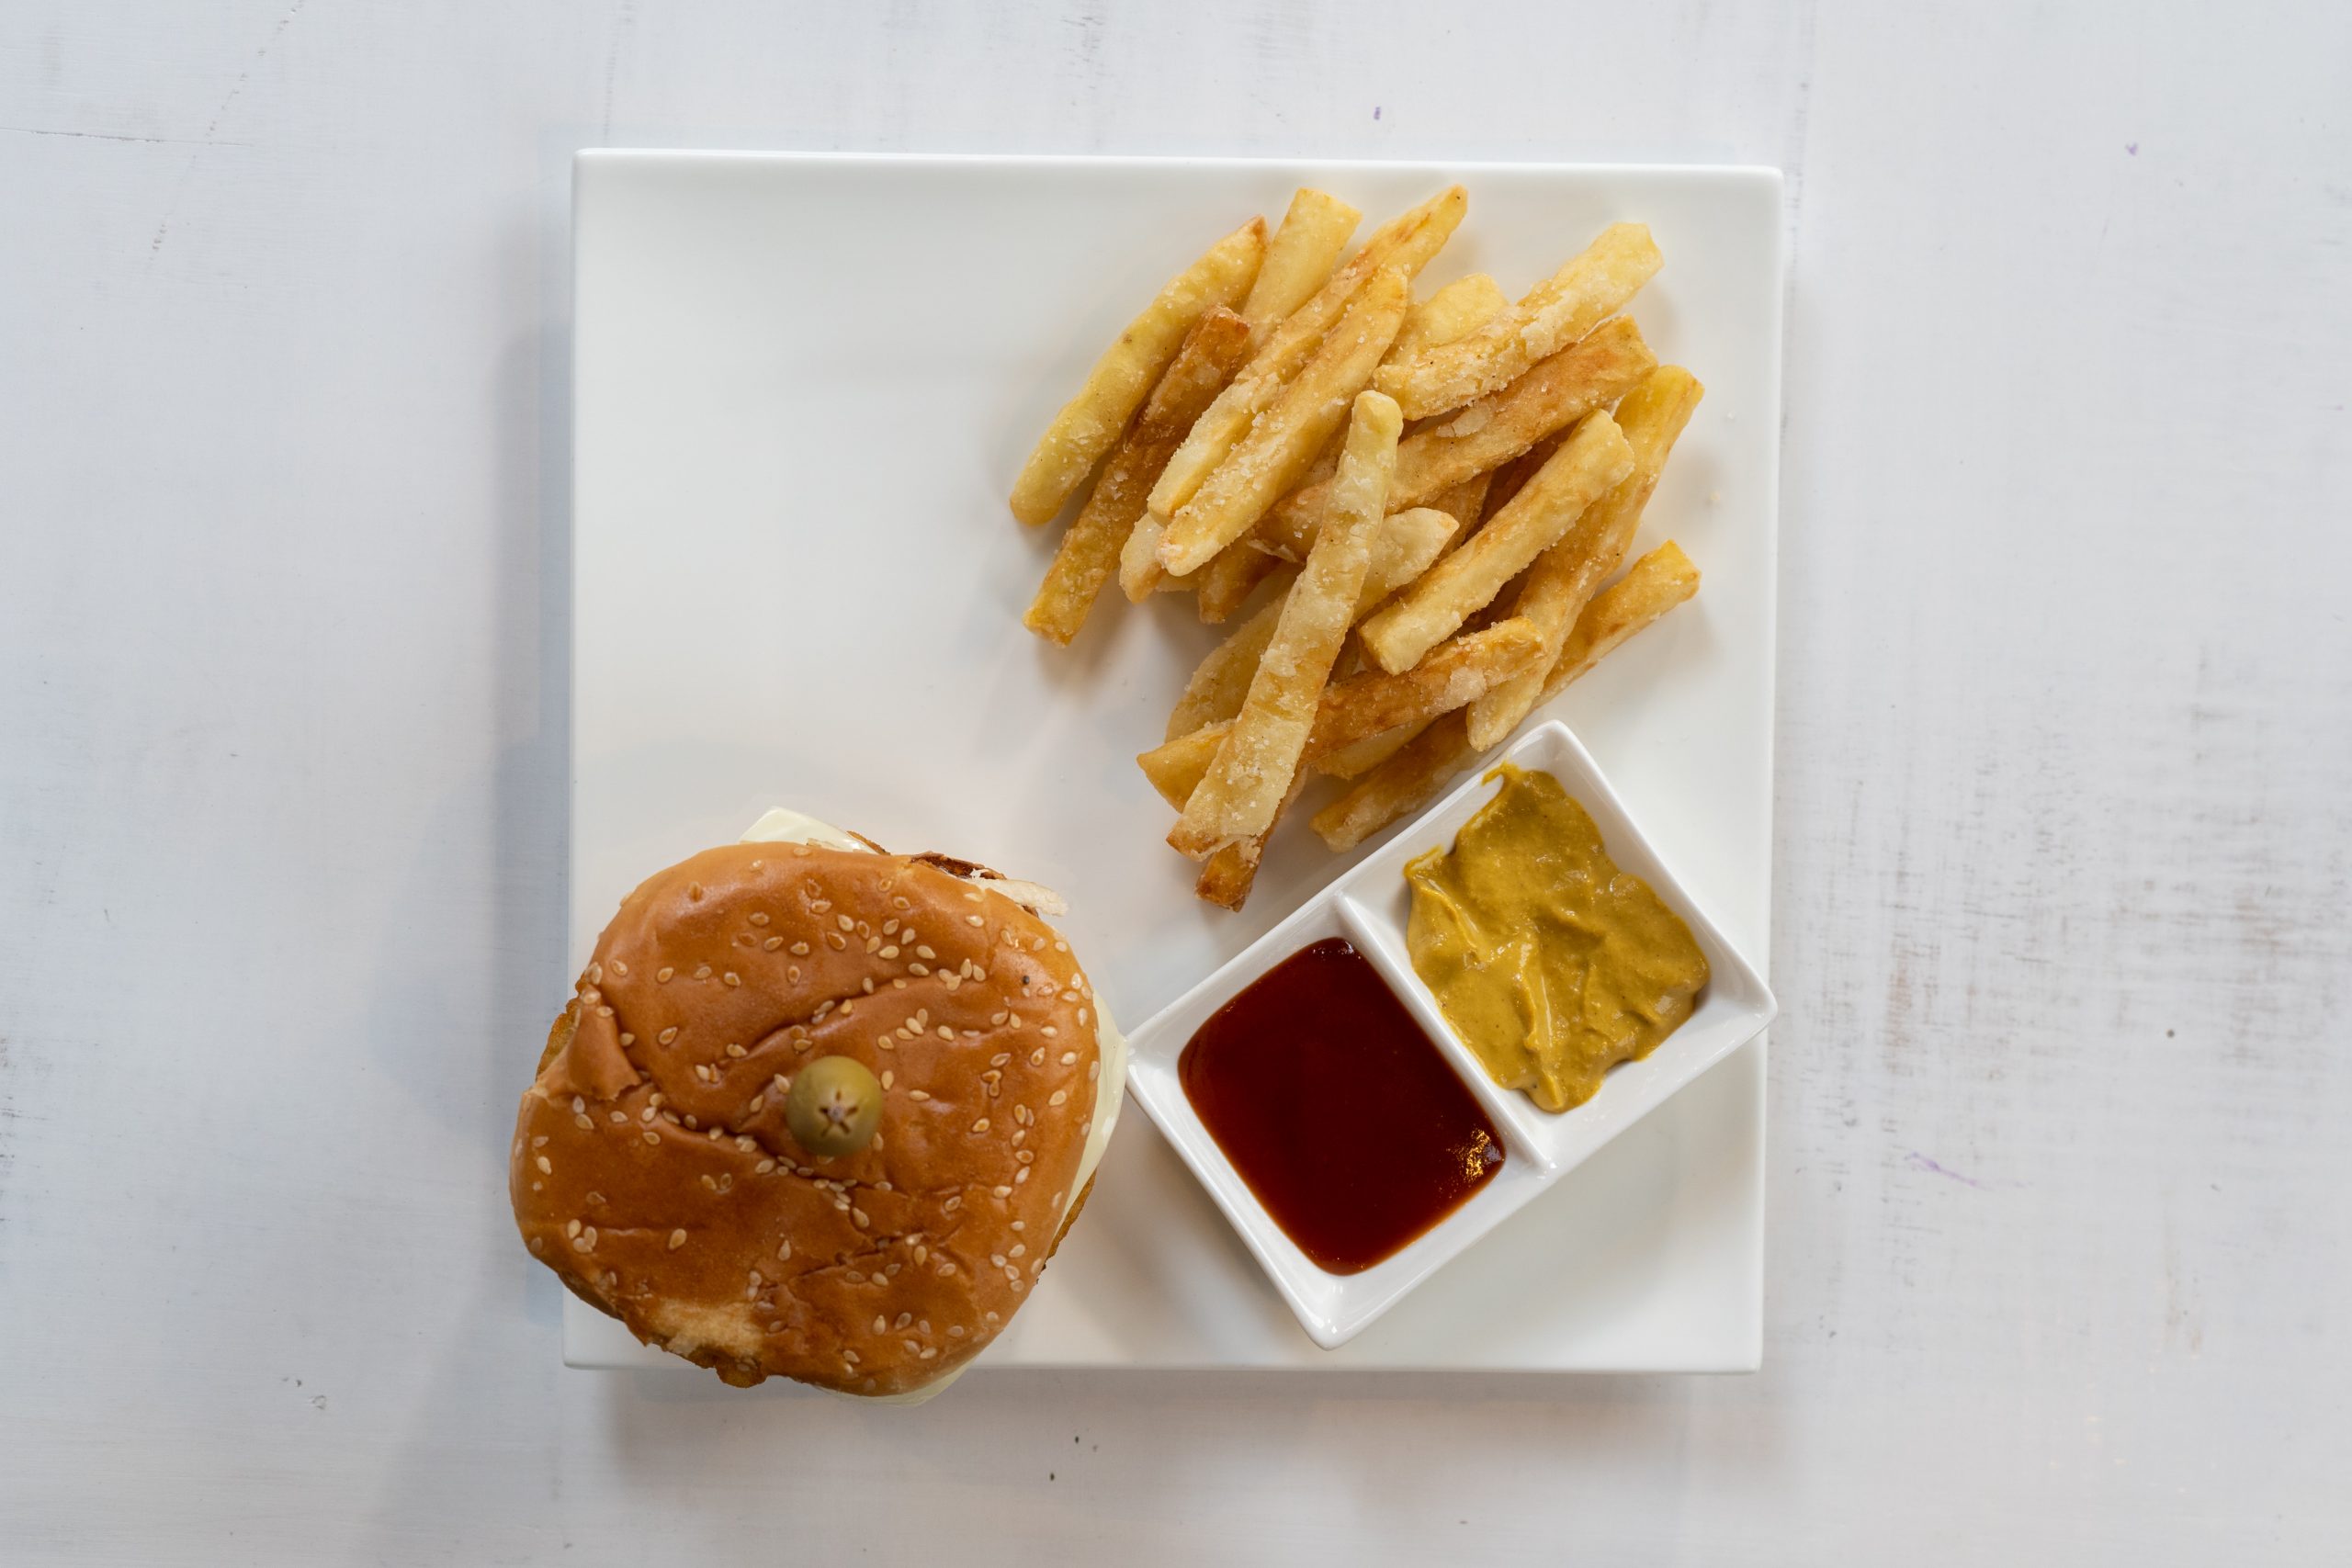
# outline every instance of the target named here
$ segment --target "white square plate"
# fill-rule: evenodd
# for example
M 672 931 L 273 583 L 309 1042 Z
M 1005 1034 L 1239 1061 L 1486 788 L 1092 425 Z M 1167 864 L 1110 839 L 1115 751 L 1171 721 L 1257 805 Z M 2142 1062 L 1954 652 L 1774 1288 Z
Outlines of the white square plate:
M 1758 973 L 1664 863 L 1589 754 L 1564 725 L 1554 720 L 1523 734 L 1499 755 L 1527 771 L 1549 773 L 1590 814 L 1615 864 L 1645 880 L 1689 925 L 1712 973 L 1693 1014 L 1646 1057 L 1617 1067 L 1592 1100 L 1562 1114 L 1545 1112 L 1525 1095 L 1497 1087 L 1454 1032 L 1412 965 L 1407 942 L 1411 904 L 1404 866 L 1426 851 L 1451 847 L 1459 829 L 1495 794 L 1482 769 L 1214 975 L 1134 1032 L 1128 1083 L 1137 1098 L 1227 1217 L 1316 1343 L 1329 1348 L 1347 1342 L 1548 1188 L 1768 1026 L 1777 1004 Z M 1493 1122 L 1505 1152 L 1504 1165 L 1460 1207 L 1391 1257 L 1353 1275 L 1329 1272 L 1307 1257 L 1266 1213 L 1201 1121 L 1181 1082 L 1180 1058 L 1194 1033 L 1240 991 L 1307 945 L 1334 936 L 1349 942 L 1380 974 Z
M 1186 672 L 1218 636 L 1169 594 L 1142 610 L 1102 606 L 1070 649 L 1050 649 L 1018 624 L 1055 539 L 1013 523 L 1002 500 L 1028 446 L 1102 347 L 1167 276 L 1252 210 L 1277 217 L 1297 184 L 1325 185 L 1379 220 L 1455 179 L 1469 188 L 1469 217 L 1425 281 L 1486 269 L 1516 292 L 1620 218 L 1648 222 L 1668 260 L 1634 312 L 1660 358 L 1688 365 L 1708 386 L 1634 547 L 1677 537 L 1705 575 L 1699 597 L 1623 647 L 1539 715 L 1570 721 L 1671 863 L 1745 953 L 1768 952 L 1781 262 L 1779 175 L 1765 170 L 583 152 L 576 168 L 573 768 L 571 940 L 581 963 L 619 897 L 648 872 L 739 833 L 770 806 L 788 803 L 902 849 L 947 849 L 1059 889 L 1091 976 L 1127 1021 L 1156 1014 L 1382 842 L 1334 858 L 1299 823 L 1277 837 L 1246 912 L 1229 916 L 1193 897 L 1193 865 L 1164 846 L 1170 814 L 1132 761 L 1157 741 Z M 1326 1353 L 1305 1335 L 1205 1195 L 1142 1115 L 1124 1120 L 1088 1208 L 1034 1299 L 980 1365 L 1731 1371 L 1754 1367 L 1760 1342 L 1763 1097 L 1761 1043 L 1738 1051 L 1351 1343 Z M 589 1309 L 567 1303 L 566 1359 L 577 1366 L 675 1365 Z

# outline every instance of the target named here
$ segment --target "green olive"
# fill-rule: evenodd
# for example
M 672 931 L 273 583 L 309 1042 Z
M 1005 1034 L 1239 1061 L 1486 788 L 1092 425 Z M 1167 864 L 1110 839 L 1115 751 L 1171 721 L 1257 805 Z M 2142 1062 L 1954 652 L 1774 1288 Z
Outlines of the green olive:
M 879 1125 L 883 1090 L 871 1070 L 849 1057 L 834 1055 L 811 1060 L 793 1079 L 785 1108 L 788 1129 L 802 1146 L 820 1158 L 836 1158 L 858 1153 L 871 1142 Z

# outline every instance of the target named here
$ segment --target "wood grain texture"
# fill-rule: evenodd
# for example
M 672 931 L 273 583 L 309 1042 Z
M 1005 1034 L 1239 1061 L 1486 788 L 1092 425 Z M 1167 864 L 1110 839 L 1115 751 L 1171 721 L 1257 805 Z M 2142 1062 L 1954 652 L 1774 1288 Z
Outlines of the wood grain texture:
M 2236 13 L 1990 2 L 1941 28 L 1876 6 L 1588 8 L 1503 0 L 1451 21 L 1425 4 L 788 7 L 74 4 L 22 0 L 0 27 L 0 1509 L 10 1562 L 582 1562 L 646 1546 L 672 1554 L 1196 1562 L 1203 1519 L 1225 1561 L 1293 1561 L 1306 1540 L 1366 1562 L 1558 1554 L 1631 1562 L 2341 1562 L 2352 1524 L 2339 1459 L 2352 1442 L 2352 1196 L 2342 1173 L 2352 993 L 2352 433 L 2343 367 L 2352 351 L 2352 19 L 2320 4 Z M 1769 162 L 1789 172 L 1791 248 L 1767 1371 L 1738 1381 L 990 1378 L 918 1413 L 560 1372 L 554 1283 L 521 1267 L 498 1177 L 514 1090 L 563 959 L 565 157 L 588 143 Z M 893 1476 L 888 1507 L 816 1507 Z M 173 1179 L 129 1179 L 125 1140 Z

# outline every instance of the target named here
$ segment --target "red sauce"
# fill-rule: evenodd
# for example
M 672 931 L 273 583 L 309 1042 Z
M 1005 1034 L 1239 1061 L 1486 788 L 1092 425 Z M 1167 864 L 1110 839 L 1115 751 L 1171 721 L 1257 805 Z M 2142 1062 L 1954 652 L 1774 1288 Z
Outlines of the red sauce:
M 1260 1202 L 1302 1251 L 1329 1273 L 1357 1273 L 1388 1258 L 1453 1211 L 1500 1168 L 1505 1155 L 1492 1122 L 1378 973 L 1347 941 L 1318 941 L 1283 962 L 1227 1002 L 1198 1030 L 1179 1057 L 1179 1077 L 1195 1111 Z

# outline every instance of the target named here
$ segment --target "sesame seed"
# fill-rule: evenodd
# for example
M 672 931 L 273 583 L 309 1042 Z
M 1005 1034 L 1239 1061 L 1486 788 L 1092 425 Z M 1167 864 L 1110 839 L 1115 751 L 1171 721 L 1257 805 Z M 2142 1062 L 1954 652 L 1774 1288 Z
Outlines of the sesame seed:
M 755 1174 L 765 1174 L 773 1171 L 776 1164 L 775 1158 L 769 1157 L 759 1161 L 755 1167 Z
M 1029 1062 L 1031 1066 L 1035 1066 L 1044 1065 L 1045 1050 L 1043 1046 L 1039 1046 L 1030 1054 Z
M 1067 953 L 1069 949 L 1066 942 L 1057 939 L 1052 944 L 1055 951 L 1060 953 Z
M 1017 1243 L 1009 1249 L 1009 1257 L 1018 1258 L 1023 1256 L 1026 1250 L 1024 1243 Z
M 879 947 L 879 956 L 887 960 L 898 958 L 900 949 L 895 944 Z M 869 946 L 869 951 L 875 951 L 874 946 Z
M 697 980 L 707 979 L 713 974 L 713 967 L 707 964 L 697 966 L 693 977 Z
M 1071 1051 L 1063 1053 L 1059 1059 L 1061 1065 L 1066 1066 L 1074 1065 L 1078 1057 L 1078 1053 Z
M 679 1026 L 669 1026 L 662 1031 L 657 1038 L 658 1043 L 663 1045 L 668 1045 L 675 1040 L 679 1032 Z
M 658 1133 L 647 1131 L 642 1134 L 643 1141 L 650 1146 L 659 1146 L 660 1139 Z
M 1031 1173 L 1029 1168 L 1025 1166 L 1016 1171 L 1014 1177 L 1014 1184 L 1018 1185 L 1025 1182 Z
M 723 1048 L 727 1056 L 733 1059 L 741 1059 L 748 1055 L 748 1050 L 739 1043 L 729 1043 Z
M 932 1098 L 927 1092 L 920 1089 L 910 1090 L 910 1099 L 919 1101 L 927 1101 Z
M 956 1272 L 956 1267 L 951 1261 L 941 1265 L 935 1271 L 935 1276 L 939 1278 L 945 1278 L 952 1277 Z
M 941 1024 L 936 1031 L 937 1034 L 944 1040 L 952 1042 L 955 1037 L 954 1031 L 950 1025 Z
M 616 1110 L 608 1113 L 608 1121 L 615 1124 L 626 1124 L 628 1118 L 626 1111 Z
M 1035 1160 L 1035 1152 L 1024 1149 L 1017 1149 L 1015 1156 L 1018 1161 L 1024 1166 Z
M 1002 1026 L 1007 1021 L 1010 1015 L 1006 1011 L 1001 1010 L 990 1016 L 989 1022 L 994 1026 Z
M 848 915 L 836 916 L 840 931 L 845 933 L 854 931 L 855 923 Z
M 792 944 L 790 951 L 793 954 L 799 956 L 808 956 L 811 950 L 809 944 L 805 942 L 798 942 Z
M 750 915 L 749 919 L 751 923 L 755 926 L 766 926 L 771 919 L 767 913 L 755 911 Z
M 950 1326 L 947 1332 L 949 1338 L 959 1338 L 965 1337 L 967 1331 L 962 1325 L 956 1325 Z
M 873 1332 L 878 1334 L 888 1331 L 888 1325 L 887 1319 L 878 1314 L 873 1323 Z
M 1000 1321 L 1000 1314 L 993 1311 L 989 1311 L 985 1314 L 986 1321 L 992 1324 Z
M 943 1204 L 943 1211 L 951 1213 L 959 1208 L 963 1201 L 961 1195 L 952 1195 L 945 1200 Z
M 1101 1068 L 1101 1065 L 1099 1061 L 1090 1064 L 1087 1077 L 1090 1082 L 1095 1081 L 1099 1076 Z
M 870 1223 L 867 1214 L 861 1209 L 852 1209 L 854 1223 L 860 1227 L 866 1227 Z
M 704 889 L 701 884 L 695 882 L 689 885 L 688 895 L 690 900 L 698 901 L 704 897 Z
M 656 979 L 658 983 L 667 983 L 673 977 L 674 971 L 671 966 L 665 965 L 656 972 Z
M 739 976 L 734 972 L 730 971 L 724 974 L 723 978 L 724 983 L 730 987 L 740 986 L 741 982 Z M 1052 1032 L 1049 1029 L 1047 1032 Z
M 1063 1104 L 1067 1100 L 1067 1091 L 1057 1089 L 1049 1097 L 1048 1105 L 1057 1106 Z
M 981 1117 L 973 1122 L 970 1129 L 972 1133 L 978 1134 L 987 1132 L 989 1126 L 989 1120 L 986 1117 Z
M 792 1253 L 792 1247 L 789 1239 L 781 1242 L 776 1252 L 779 1259 L 789 1259 Z
M 984 926 L 985 922 L 983 917 L 976 914 L 967 914 L 966 919 L 967 924 L 976 927 Z
M 681 1228 L 673 1230 L 668 1239 L 668 1249 L 673 1251 L 683 1247 L 687 1239 L 687 1232 Z
M 902 896 L 897 896 L 892 898 L 892 907 L 905 912 L 911 908 L 908 899 Z
M 837 932 L 829 931 L 824 933 L 824 939 L 828 946 L 836 951 L 846 951 L 846 941 Z
M 584 1113 L 574 1116 L 575 1125 L 583 1130 L 593 1130 L 593 1121 Z
M 543 1174 L 552 1174 L 552 1164 L 548 1156 L 542 1155 L 536 1157 L 535 1163 L 539 1171 Z
M 1058 1032 L 1057 1026 L 1046 1025 L 1042 1027 L 1041 1033 L 1046 1037 L 1050 1038 L 1057 1036 Z
M 1011 1192 L 1010 1186 L 999 1184 L 991 1189 L 991 1195 L 996 1198 L 1001 1199 L 1009 1197 Z
M 919 976 L 927 976 L 930 973 L 929 967 L 918 962 L 907 964 L 909 972 Z

